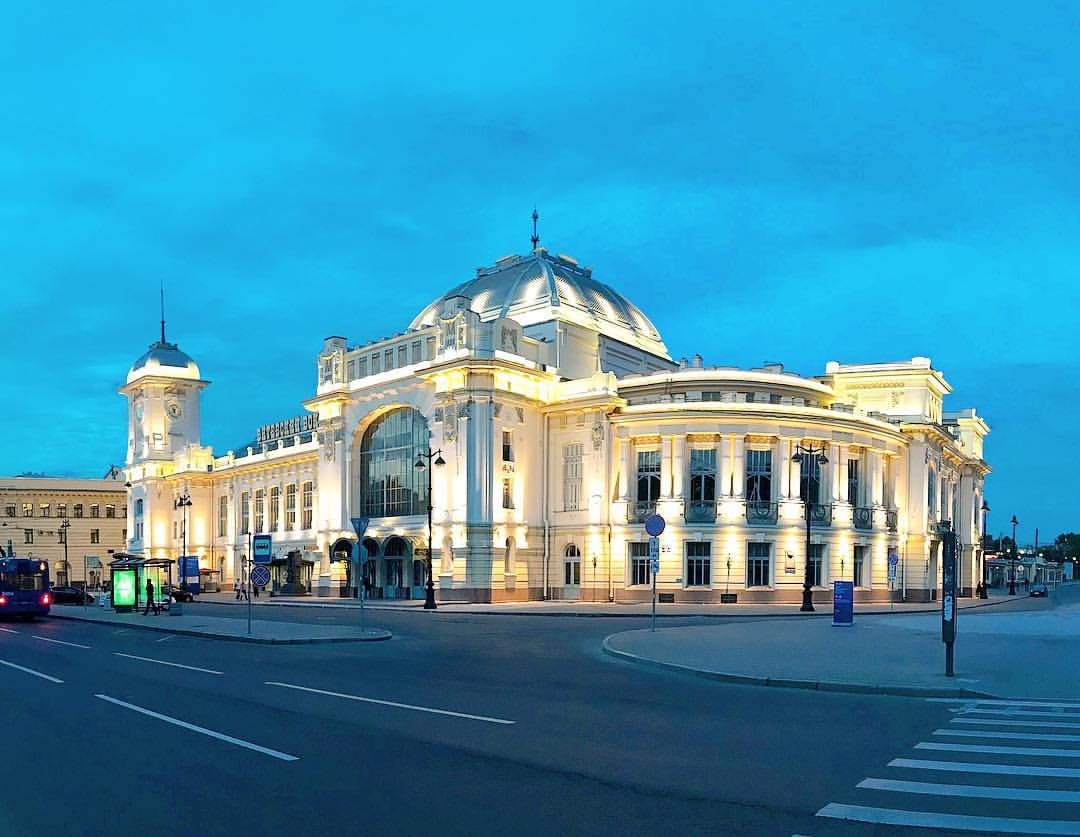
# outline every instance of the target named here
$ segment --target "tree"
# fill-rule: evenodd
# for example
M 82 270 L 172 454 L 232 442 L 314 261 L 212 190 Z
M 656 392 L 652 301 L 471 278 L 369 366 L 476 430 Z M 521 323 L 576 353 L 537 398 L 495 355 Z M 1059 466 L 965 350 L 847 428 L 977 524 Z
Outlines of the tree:
M 1080 534 L 1070 532 L 1059 535 L 1054 542 L 1054 546 L 1061 551 L 1062 558 L 1075 560 L 1080 559 Z

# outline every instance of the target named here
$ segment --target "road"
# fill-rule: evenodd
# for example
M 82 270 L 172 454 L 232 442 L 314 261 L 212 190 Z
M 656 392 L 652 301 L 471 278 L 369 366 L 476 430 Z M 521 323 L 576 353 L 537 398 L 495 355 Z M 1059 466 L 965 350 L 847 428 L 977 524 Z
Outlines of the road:
M 1009 733 L 1033 734 L 1015 721 L 1038 722 L 1041 735 L 1080 719 L 1080 705 L 1044 709 L 738 686 L 636 667 L 602 656 L 599 643 L 606 634 L 647 625 L 646 620 L 523 617 L 379 611 L 368 618 L 395 632 L 390 642 L 291 646 L 249 645 L 59 620 L 0 624 L 0 678 L 5 694 L 5 749 L 24 770 L 5 769 L 5 805 L 0 807 L 0 835 L 38 835 L 46 823 L 70 835 L 417 834 L 872 834 L 873 826 L 834 819 L 857 809 L 929 811 L 942 832 L 948 816 L 1075 820 L 1080 834 L 1080 810 L 1070 796 L 1004 800 L 943 794 L 939 783 L 997 786 L 1005 774 L 1011 787 L 1075 792 L 1077 779 L 1059 770 L 1080 768 L 1080 749 L 1066 737 L 1046 756 L 1010 752 Z M 1028 776 L 926 767 L 943 759 L 969 764 L 990 760 L 1042 769 Z M 352 613 L 266 608 L 269 619 L 351 619 Z M 234 606 L 196 604 L 208 613 L 242 615 Z M 1050 711 L 1052 717 L 1018 715 L 1025 711 Z

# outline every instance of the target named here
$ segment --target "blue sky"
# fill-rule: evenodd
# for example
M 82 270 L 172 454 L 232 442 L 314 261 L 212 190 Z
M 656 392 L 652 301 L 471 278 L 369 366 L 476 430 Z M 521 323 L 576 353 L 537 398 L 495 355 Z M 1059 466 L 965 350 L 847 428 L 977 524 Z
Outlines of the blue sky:
M 130 365 L 158 335 L 158 283 L 165 285 L 169 337 L 197 359 L 212 384 L 205 393 L 203 441 L 222 451 L 251 438 L 257 425 L 297 414 L 315 386 L 314 359 L 323 337 L 336 333 L 358 343 L 400 332 L 426 303 L 506 252 L 527 252 L 534 203 L 544 245 L 573 255 L 651 315 L 675 357 L 701 353 L 708 364 L 755 366 L 769 359 L 803 374 L 821 374 L 828 359 L 856 363 L 930 356 L 955 389 L 946 409 L 974 406 L 988 422 L 990 532 L 1004 532 L 1015 513 L 1022 543 L 1079 528 L 1072 428 L 1080 394 L 1074 321 L 1080 305 L 1080 102 L 1074 37 L 1080 12 L 1070 3 L 561 3 L 527 4 L 297 3 L 114 4 L 37 4 L 5 9 L 0 35 L 0 260 L 7 317 L 0 341 L 8 369 L 0 475 L 27 471 L 97 477 L 125 454 L 125 405 L 115 392 Z

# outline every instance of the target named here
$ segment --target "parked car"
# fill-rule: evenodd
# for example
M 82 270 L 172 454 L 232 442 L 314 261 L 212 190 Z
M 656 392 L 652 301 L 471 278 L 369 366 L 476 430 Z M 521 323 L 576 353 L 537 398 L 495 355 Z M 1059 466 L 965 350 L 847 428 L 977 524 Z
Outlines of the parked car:
M 1029 588 L 1029 597 L 1048 597 L 1048 588 L 1046 584 L 1042 583 L 1032 583 Z
M 162 586 L 162 593 L 174 601 L 181 602 L 192 602 L 194 598 L 193 594 L 189 591 L 180 587 L 168 584 Z
M 58 604 L 84 604 L 93 604 L 95 601 L 95 596 L 79 588 L 68 586 L 53 586 L 50 591 L 53 603 Z

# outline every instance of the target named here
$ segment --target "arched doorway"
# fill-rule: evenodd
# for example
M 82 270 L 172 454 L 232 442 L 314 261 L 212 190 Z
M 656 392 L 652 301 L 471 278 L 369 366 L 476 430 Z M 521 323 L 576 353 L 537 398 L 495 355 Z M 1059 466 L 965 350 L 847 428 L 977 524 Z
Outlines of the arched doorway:
M 377 558 L 379 551 L 379 543 L 372 538 L 368 537 L 361 542 L 362 554 L 366 556 L 363 565 L 362 577 L 367 597 L 381 597 L 381 588 L 379 584 L 378 563 Z
M 383 551 L 384 557 L 383 563 L 384 579 L 384 598 L 408 598 L 410 588 L 406 585 L 405 564 L 405 557 L 410 552 L 407 542 L 399 536 L 393 536 L 385 542 Z
M 564 575 L 563 598 L 569 600 L 578 600 L 580 596 L 581 570 L 581 556 L 580 549 L 574 544 L 568 544 L 564 552 Z
M 355 596 L 353 577 L 352 547 L 354 542 L 347 538 L 340 538 L 333 543 L 330 549 L 330 559 L 332 564 L 338 563 L 344 566 L 344 583 L 341 587 L 339 594 L 343 597 L 351 597 Z

